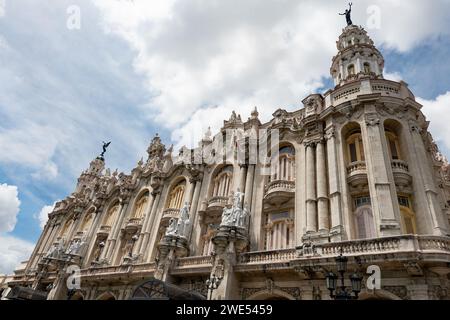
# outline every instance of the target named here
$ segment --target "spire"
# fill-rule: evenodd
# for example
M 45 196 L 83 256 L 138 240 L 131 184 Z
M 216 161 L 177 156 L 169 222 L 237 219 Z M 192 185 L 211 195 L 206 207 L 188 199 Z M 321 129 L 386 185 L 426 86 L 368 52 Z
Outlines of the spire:
M 374 78 L 383 78 L 384 59 L 382 55 L 375 46 L 373 41 L 362 27 L 353 25 L 348 25 L 339 37 L 337 44 L 338 54 L 333 58 L 330 72 L 336 86 L 345 84 L 365 77 Z

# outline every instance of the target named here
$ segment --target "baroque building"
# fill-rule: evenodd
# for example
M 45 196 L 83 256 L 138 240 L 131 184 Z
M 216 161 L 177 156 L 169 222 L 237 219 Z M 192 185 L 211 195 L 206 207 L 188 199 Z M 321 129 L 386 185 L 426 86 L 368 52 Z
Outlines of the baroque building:
M 17 270 L 9 286 L 41 292 L 49 299 L 113 299 L 152 298 L 164 296 L 161 285 L 168 291 L 193 294 L 197 297 L 216 299 L 330 299 L 324 275 L 335 268 L 334 258 L 342 253 L 349 258 L 349 268 L 365 274 L 368 266 L 377 264 L 381 269 L 381 288 L 374 290 L 363 288 L 359 299 L 448 299 L 450 263 L 450 165 L 440 153 L 428 130 L 429 125 L 407 84 L 383 79 L 384 58 L 362 27 L 348 25 L 337 40 L 337 55 L 333 57 L 330 72 L 336 86 L 323 94 L 312 94 L 304 99 L 302 108 L 296 111 L 277 110 L 269 122 L 261 124 L 256 108 L 246 122 L 235 112 L 214 137 L 209 131 L 195 149 L 183 148 L 177 156 L 156 136 L 149 145 L 147 161 L 140 160 L 129 175 L 105 169 L 104 157 L 95 158 L 80 176 L 74 193 L 57 203 L 29 260 Z M 80 286 L 69 291 L 66 283 L 75 265 L 80 269 Z M 252 151 L 265 152 L 272 162 L 252 161 Z M 275 149 L 259 143 L 262 139 L 279 141 Z

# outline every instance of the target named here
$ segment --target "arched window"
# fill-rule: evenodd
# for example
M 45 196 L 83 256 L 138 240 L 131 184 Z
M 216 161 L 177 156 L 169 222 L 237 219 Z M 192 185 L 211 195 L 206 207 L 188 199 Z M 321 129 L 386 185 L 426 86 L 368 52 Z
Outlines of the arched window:
M 281 212 L 271 213 L 267 215 L 267 223 L 265 228 L 266 232 L 265 237 L 265 246 L 266 250 L 271 250 L 284 249 L 293 247 L 294 243 L 294 224 L 293 220 L 290 216 L 290 213 L 286 211 L 287 212 Z
M 115 206 L 110 207 L 104 219 L 103 224 L 105 226 L 113 227 L 112 226 L 113 224 L 119 211 L 119 204 L 113 205 Z
M 184 195 L 185 194 L 186 182 L 187 181 L 183 180 L 182 181 L 175 185 L 172 190 L 169 194 L 167 201 L 166 208 L 175 209 L 181 209 L 183 205 Z
M 142 218 L 145 214 L 145 212 L 149 198 L 149 192 L 147 192 L 141 196 L 138 201 L 136 201 L 133 213 L 133 218 Z
M 73 222 L 72 218 L 71 220 L 70 218 L 64 225 L 60 233 L 60 237 L 63 238 L 67 238 L 69 232 L 72 226 Z
M 352 63 L 351 65 L 349 65 L 347 69 L 349 77 L 350 76 L 355 75 L 355 67 Z
M 233 171 L 233 167 L 231 166 L 226 166 L 219 171 L 215 178 L 213 182 L 214 187 L 212 196 L 228 197 L 232 187 Z
M 394 160 L 400 160 L 401 158 L 400 152 L 399 143 L 398 137 L 394 134 L 390 132 L 386 131 L 386 139 L 388 146 L 388 151 L 391 159 Z
M 409 199 L 409 197 L 399 196 L 398 199 L 400 207 L 400 211 L 402 220 L 402 225 L 403 233 L 406 234 L 416 234 L 415 214 L 412 210 Z
M 93 220 L 94 216 L 94 210 L 90 210 L 86 215 L 84 219 L 83 220 L 80 230 L 82 232 L 88 232 Z
M 217 233 L 217 228 L 215 228 L 211 225 L 209 225 L 206 229 L 206 233 L 202 236 L 203 244 L 202 255 L 205 256 L 209 256 L 213 252 L 214 246 L 212 239 Z
M 295 150 L 292 146 L 287 146 L 283 147 L 279 150 L 279 160 L 275 171 L 271 177 L 271 181 L 281 180 L 286 181 L 295 181 Z
M 362 133 L 358 132 L 351 135 L 350 136 L 347 140 L 347 155 L 350 163 L 352 163 L 360 161 L 365 161 L 364 148 L 361 134 Z
M 366 62 L 363 66 L 364 66 L 364 73 L 366 74 L 370 74 L 371 72 L 371 68 L 370 64 Z
M 374 222 L 374 218 L 372 212 L 371 204 L 369 195 L 363 197 L 359 197 L 355 199 L 355 204 L 356 210 L 354 215 L 355 217 L 356 233 L 358 239 L 367 239 L 376 237 Z

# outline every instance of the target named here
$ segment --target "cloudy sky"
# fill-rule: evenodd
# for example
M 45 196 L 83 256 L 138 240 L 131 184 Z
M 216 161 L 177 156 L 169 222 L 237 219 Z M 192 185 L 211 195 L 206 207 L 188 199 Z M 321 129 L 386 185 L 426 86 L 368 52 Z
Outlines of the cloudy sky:
M 193 145 L 209 124 L 216 130 L 234 109 L 246 119 L 254 106 L 258 106 L 261 118 L 266 121 L 277 108 L 292 110 L 300 108 L 302 99 L 309 93 L 326 91 L 330 86 L 329 70 L 332 56 L 336 53 L 335 43 L 345 24 L 345 19 L 336 14 L 344 10 L 348 1 L 250 0 L 41 0 L 0 0 L 0 273 L 10 273 L 21 260 L 27 259 L 55 202 L 73 192 L 77 176 L 101 150 L 101 141 L 112 140 L 107 156 L 107 166 L 128 172 L 145 153 L 146 148 L 154 133 L 159 132 L 165 142 L 178 146 Z M 431 131 L 445 154 L 450 155 L 450 76 L 450 20 L 450 0 L 425 1 L 421 0 L 353 0 L 353 22 L 365 27 L 384 55 L 386 62 L 385 77 L 406 81 L 424 107 L 423 111 L 431 122 Z

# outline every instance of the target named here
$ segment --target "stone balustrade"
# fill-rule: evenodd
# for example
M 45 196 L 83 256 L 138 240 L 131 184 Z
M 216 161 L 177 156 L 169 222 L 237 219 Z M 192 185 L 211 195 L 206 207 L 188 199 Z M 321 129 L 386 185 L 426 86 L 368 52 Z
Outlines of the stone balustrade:
M 392 163 L 392 168 L 395 173 L 397 171 L 402 172 L 409 172 L 409 168 L 408 163 L 402 160 L 392 160 L 391 165 Z
M 281 262 L 285 262 L 294 259 L 296 256 L 296 251 L 295 247 L 290 249 L 285 249 L 268 251 L 264 251 L 244 253 L 239 256 L 238 262 L 242 264 L 253 264 L 266 263 Z
M 294 181 L 280 180 L 274 180 L 265 186 L 265 193 L 267 194 L 275 191 L 294 192 L 295 192 L 295 183 Z
M 347 101 L 356 99 L 359 95 L 374 94 L 379 94 L 382 96 L 386 96 L 400 98 L 404 98 L 408 97 L 413 98 L 412 94 L 402 89 L 402 85 L 403 84 L 383 79 L 371 80 L 368 79 L 360 81 L 353 81 L 348 83 L 333 91 L 330 96 L 326 96 L 326 108 L 332 105 L 337 106 Z
M 176 267 L 181 268 L 186 267 L 205 266 L 212 266 L 213 260 L 212 256 L 195 256 L 193 257 L 187 257 L 181 258 L 177 260 Z
M 99 229 L 97 233 L 99 235 L 107 236 L 111 230 L 111 226 L 106 225 L 102 225 Z
M 117 275 L 137 273 L 150 273 L 155 271 L 156 265 L 155 263 L 146 263 L 144 264 L 135 264 L 115 266 L 102 267 L 94 268 L 90 268 L 81 270 L 81 276 L 82 278 L 102 276 L 109 275 Z
M 388 237 L 373 239 L 354 240 L 341 242 L 320 244 L 313 244 L 308 249 L 307 254 L 303 253 L 307 250 L 295 249 L 285 249 L 281 250 L 252 252 L 241 254 L 238 260 L 239 264 L 250 264 L 285 263 L 291 260 L 317 258 L 325 258 L 336 257 L 341 253 L 347 256 L 354 256 L 376 254 L 407 253 L 439 253 L 450 254 L 450 238 L 431 236 L 423 236 L 403 235 L 405 236 Z
M 179 216 L 180 209 L 168 208 L 163 211 L 162 222 L 168 222 L 173 218 L 178 218 Z
M 366 172 L 366 162 L 362 161 L 351 162 L 347 167 L 347 172 L 350 176 L 351 175 L 356 172 L 360 172 L 362 171 Z
M 215 197 L 211 197 L 208 201 L 208 208 L 221 208 L 225 207 L 228 203 L 229 201 L 229 197 L 219 196 L 213 196 Z

